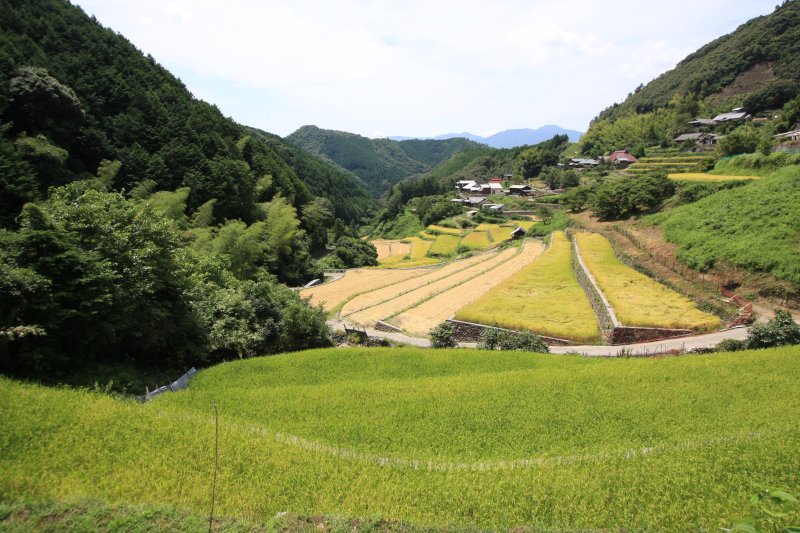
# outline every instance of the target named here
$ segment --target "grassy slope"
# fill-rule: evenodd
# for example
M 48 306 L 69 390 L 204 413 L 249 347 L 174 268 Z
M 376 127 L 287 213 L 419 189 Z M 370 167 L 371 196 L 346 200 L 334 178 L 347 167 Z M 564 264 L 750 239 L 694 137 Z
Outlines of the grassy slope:
M 682 530 L 716 529 L 750 514 L 749 497 L 755 481 L 797 490 L 800 480 L 796 459 L 800 446 L 800 434 L 790 415 L 800 410 L 800 347 L 730 354 L 659 359 L 593 359 L 500 352 L 404 349 L 327 349 L 224 364 L 199 373 L 188 390 L 143 405 L 86 392 L 46 388 L 0 379 L 0 499 L 95 499 L 111 504 L 175 506 L 196 514 L 207 511 L 212 463 L 213 424 L 211 403 L 220 403 L 220 461 L 217 513 L 246 520 L 262 520 L 281 511 L 310 515 L 376 516 L 422 524 L 455 524 L 505 528 L 526 524 L 538 527 Z
M 720 191 L 697 202 L 677 208 L 650 218 L 663 226 L 666 239 L 679 245 L 678 257 L 693 267 L 703 269 L 713 266 L 717 261 L 728 263 L 747 270 L 766 272 L 800 285 L 800 248 L 797 243 L 800 229 L 800 166 L 792 166 L 774 173 L 768 177 L 734 189 Z

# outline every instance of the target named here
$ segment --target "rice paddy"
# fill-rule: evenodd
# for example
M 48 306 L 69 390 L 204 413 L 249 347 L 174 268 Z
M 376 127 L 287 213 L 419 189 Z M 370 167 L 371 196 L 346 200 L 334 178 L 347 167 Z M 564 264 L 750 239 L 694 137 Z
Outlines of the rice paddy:
M 426 229 L 427 232 L 434 235 L 439 234 L 458 236 L 462 235 L 463 230 L 459 229 L 442 226 L 436 225 L 429 225 Z
M 380 261 L 398 257 L 401 258 L 408 255 L 411 251 L 411 243 L 404 239 L 402 240 L 373 240 L 369 242 L 375 246 L 377 253 L 377 260 Z
M 600 234 L 592 233 L 579 233 L 575 236 L 581 256 L 622 323 L 628 326 L 683 328 L 705 331 L 720 327 L 720 318 L 698 309 L 691 300 L 624 264 L 616 257 L 610 242 Z
M 301 290 L 300 295 L 304 298 L 309 298 L 310 303 L 315 306 L 320 306 L 329 311 L 357 293 L 372 290 L 418 276 L 421 272 L 410 270 L 383 270 L 361 269 L 351 269 L 346 272 L 343 277 L 337 280 Z
M 460 245 L 472 250 L 479 250 L 487 248 L 493 244 L 493 241 L 489 232 L 487 231 L 472 231 L 460 241 Z
M 762 179 L 758 176 L 726 175 L 722 174 L 692 173 L 671 173 L 667 176 L 674 181 L 688 181 L 711 182 L 736 181 L 743 181 L 747 180 Z
M 429 250 L 429 255 L 444 257 L 449 257 L 455 255 L 460 241 L 461 237 L 456 235 L 442 234 L 437 236 L 435 241 Z
M 442 529 L 542 530 L 709 531 L 732 526 L 755 512 L 750 500 L 756 484 L 782 487 L 796 494 L 800 485 L 800 430 L 791 415 L 800 411 L 800 347 L 659 359 L 596 359 L 511 352 L 411 349 L 327 349 L 226 363 L 198 373 L 186 391 L 164 395 L 145 405 L 86 391 L 41 387 L 0 378 L 0 495 L 3 500 L 92 500 L 107 504 L 164 505 L 199 514 L 208 513 L 214 458 L 213 402 L 219 405 L 219 463 L 216 491 L 216 515 L 260 522 L 282 513 L 316 516 L 373 517 Z M 798 521 L 797 514 L 774 518 L 770 527 L 778 531 Z
M 452 288 L 429 299 L 390 318 L 388 322 L 399 327 L 411 335 L 423 337 L 428 336 L 431 330 L 443 321 L 452 317 L 458 309 L 484 295 L 506 279 L 535 260 L 542 253 L 543 245 L 537 241 L 527 241 L 523 246 L 522 251 L 501 264 L 489 270 L 466 282 Z
M 566 338 L 583 342 L 597 342 L 601 336 L 596 317 L 589 301 L 573 273 L 570 242 L 562 232 L 554 232 L 550 247 L 535 261 L 506 280 L 484 296 L 460 309 L 456 314 L 457 319 L 466 321 L 515 329 L 529 330 L 542 335 Z

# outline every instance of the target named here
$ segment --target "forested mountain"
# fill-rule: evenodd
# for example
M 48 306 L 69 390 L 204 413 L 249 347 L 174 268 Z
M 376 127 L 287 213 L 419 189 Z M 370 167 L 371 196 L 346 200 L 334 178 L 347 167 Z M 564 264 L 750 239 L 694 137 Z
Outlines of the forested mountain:
M 450 133 L 422 139 L 444 140 L 458 138 L 463 138 L 495 148 L 513 148 L 525 145 L 533 145 L 547 140 L 556 135 L 566 134 L 572 142 L 578 141 L 582 133 L 575 130 L 565 129 L 555 125 L 546 125 L 535 129 L 528 128 L 503 130 L 487 137 L 484 137 L 467 132 L 457 133 Z M 391 140 L 403 141 L 420 138 L 400 136 L 389 136 Z
M 319 128 L 315 126 L 304 126 L 285 138 L 287 141 L 324 159 L 344 170 L 360 178 L 374 196 L 379 197 L 395 183 L 406 177 L 429 170 L 435 165 L 468 148 L 476 146 L 473 142 L 463 139 L 435 140 L 415 140 L 397 141 L 386 139 L 370 139 L 356 134 Z
M 666 72 L 639 89 L 620 104 L 612 106 L 601 113 L 599 119 L 612 119 L 630 111 L 645 113 L 667 106 L 676 92 L 694 94 L 701 99 L 714 95 L 750 94 L 761 91 L 782 90 L 783 86 L 796 88 L 800 81 L 800 5 L 795 1 L 787 1 L 772 14 L 755 18 L 742 25 L 738 29 L 707 44 L 685 58 L 673 69 Z M 754 79 L 749 87 L 735 87 L 734 83 L 737 78 L 765 64 L 770 66 L 759 79 Z M 780 106 L 785 102 L 774 102 Z
M 310 306 L 285 285 L 299 285 L 318 275 L 324 266 L 313 257 L 323 255 L 329 243 L 348 249 L 347 260 L 368 261 L 375 248 L 355 238 L 353 227 L 371 215 L 377 204 L 357 178 L 268 133 L 244 127 L 223 116 L 215 106 L 195 99 L 180 81 L 122 37 L 64 0 L 0 0 L 0 373 L 52 380 L 63 374 L 129 365 L 138 369 L 182 368 L 228 359 L 330 344 L 323 311 Z
M 129 190 L 150 179 L 157 190 L 173 190 L 182 186 L 192 187 L 187 206 L 192 210 L 215 197 L 214 220 L 238 218 L 252 222 L 256 203 L 280 193 L 298 209 L 310 201 L 313 194 L 340 196 L 333 206 L 338 216 L 353 220 L 365 214 L 369 206 L 366 194 L 350 176 L 325 170 L 327 177 L 319 180 L 312 172 L 301 176 L 283 158 L 277 138 L 269 144 L 249 138 L 242 127 L 222 115 L 216 107 L 194 98 L 184 85 L 149 56 L 142 55 L 131 43 L 63 0 L 0 1 L 0 115 L 4 123 L 2 151 L 19 154 L 18 164 L 33 167 L 36 179 L 14 179 L 0 176 L 0 204 L 6 224 L 13 218 L 24 201 L 41 198 L 49 186 L 63 184 L 95 171 L 102 160 L 119 160 L 122 164 L 112 185 L 115 190 Z M 295 151 L 292 160 L 303 159 L 307 168 L 323 169 L 307 155 Z M 270 187 L 257 187 L 258 180 L 267 175 L 271 176 Z M 339 190 L 346 189 L 350 195 L 342 199 Z M 21 178 L 26 173 L 19 167 L 14 171 Z

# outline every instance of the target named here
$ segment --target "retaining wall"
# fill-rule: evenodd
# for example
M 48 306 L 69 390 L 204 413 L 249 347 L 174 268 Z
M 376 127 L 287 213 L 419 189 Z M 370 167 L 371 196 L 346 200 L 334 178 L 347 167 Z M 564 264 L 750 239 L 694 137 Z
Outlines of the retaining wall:
M 519 331 L 499 327 L 480 324 L 461 321 L 453 319 L 448 319 L 447 322 L 451 323 L 454 329 L 453 338 L 459 342 L 478 342 L 482 341 L 483 331 L 490 330 L 504 331 L 512 333 L 519 333 Z M 565 346 L 574 345 L 574 342 L 564 339 L 539 335 L 548 345 Z

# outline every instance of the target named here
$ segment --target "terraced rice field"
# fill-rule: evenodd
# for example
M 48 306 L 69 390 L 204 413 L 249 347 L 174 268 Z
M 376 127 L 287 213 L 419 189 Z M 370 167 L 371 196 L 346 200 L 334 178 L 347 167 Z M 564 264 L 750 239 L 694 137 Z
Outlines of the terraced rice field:
M 356 275 L 349 294 L 345 294 L 342 301 L 349 300 L 341 306 L 340 315 L 345 316 L 381 303 L 403 294 L 439 281 L 466 269 L 495 257 L 495 253 L 487 253 L 451 262 L 439 268 L 403 270 L 410 274 L 401 278 L 395 283 L 387 283 L 370 289 L 366 288 L 360 288 L 357 281 L 358 275 Z M 365 270 L 362 272 L 375 272 L 369 270 Z
M 689 181 L 710 182 L 737 181 L 763 179 L 759 176 L 724 175 L 722 174 L 690 173 L 672 173 L 667 176 L 674 181 Z
M 460 245 L 468 248 L 471 250 L 479 250 L 484 249 L 492 245 L 493 241 L 489 232 L 487 231 L 472 231 L 460 241 Z
M 426 229 L 427 232 L 433 234 L 440 234 L 460 236 L 463 232 L 463 230 L 459 229 L 436 225 L 429 225 Z
M 491 271 L 520 252 L 515 248 L 509 248 L 499 253 L 493 254 L 489 259 L 477 263 L 467 268 L 461 268 L 447 276 L 404 293 L 400 292 L 392 292 L 389 298 L 386 297 L 386 289 L 375 294 L 363 295 L 365 298 L 359 298 L 360 303 L 344 306 L 341 314 L 346 321 L 366 326 L 373 326 L 376 322 L 401 312 L 427 299 L 462 283 L 468 282 L 473 278 L 486 271 Z M 348 310 L 369 300 L 381 302 L 376 305 L 364 308 L 356 312 L 348 312 Z
M 377 260 L 379 261 L 398 256 L 401 258 L 408 255 L 411 251 L 411 243 L 405 239 L 403 240 L 373 240 L 369 242 L 374 245 L 378 253 Z
M 388 322 L 399 327 L 414 336 L 427 337 L 432 329 L 443 321 L 452 317 L 458 309 L 471 302 L 476 300 L 535 260 L 543 251 L 543 244 L 537 241 L 528 240 L 524 243 L 521 253 L 511 258 L 505 262 L 473 279 L 435 296 L 423 302 L 392 317 Z
M 440 234 L 436 239 L 429 251 L 429 255 L 440 256 L 444 256 L 446 257 L 455 255 L 461 238 L 460 236 L 444 234 Z
M 600 234 L 592 233 L 577 233 L 576 238 L 581 256 L 614 310 L 622 325 L 648 327 L 683 328 L 706 331 L 720 327 L 720 318 L 698 309 L 691 300 L 622 263 L 615 255 L 610 242 Z
M 498 226 L 489 230 L 491 235 L 494 242 L 499 243 L 511 239 L 511 231 L 513 231 L 514 227 L 506 226 Z
M 590 303 L 574 274 L 571 261 L 572 254 L 570 242 L 563 232 L 554 232 L 550 246 L 538 259 L 503 282 L 479 299 L 460 309 L 456 314 L 456 319 L 472 322 L 509 328 L 529 330 L 542 335 L 565 338 L 583 342 L 596 342 L 600 337 L 599 327 Z
M 411 237 L 407 239 L 411 245 L 410 260 L 418 260 L 424 258 L 427 254 L 429 250 L 433 243 L 434 242 L 430 240 L 426 240 L 416 237 Z
M 352 269 L 347 271 L 343 277 L 337 280 L 299 291 L 302 298 L 308 298 L 313 306 L 322 305 L 326 311 L 330 311 L 352 296 L 361 292 L 372 290 L 424 274 L 428 270 L 384 270 L 362 269 Z
M 5 501 L 97 501 L 107 504 L 160 505 L 208 516 L 214 458 L 215 429 L 212 403 L 219 406 L 219 461 L 215 516 L 266 522 L 264 530 L 273 531 L 278 512 L 307 516 L 303 531 L 317 530 L 310 516 L 381 517 L 396 531 L 717 531 L 734 526 L 758 510 L 750 501 L 757 484 L 785 488 L 796 495 L 800 486 L 800 430 L 793 415 L 800 411 L 800 346 L 732 353 L 655 359 L 635 358 L 596 359 L 515 352 L 464 350 L 333 348 L 229 362 L 199 372 L 186 391 L 161 396 L 146 404 L 84 390 L 52 388 L 0 378 L 0 491 Z M 790 516 L 762 520 L 758 531 L 782 531 L 800 521 L 796 506 Z M 141 530 L 120 515 L 113 530 Z M 45 531 L 63 530 L 66 523 L 55 520 L 38 525 Z M 381 523 L 371 519 L 361 531 L 378 531 Z M 214 528 L 240 531 L 223 518 Z

